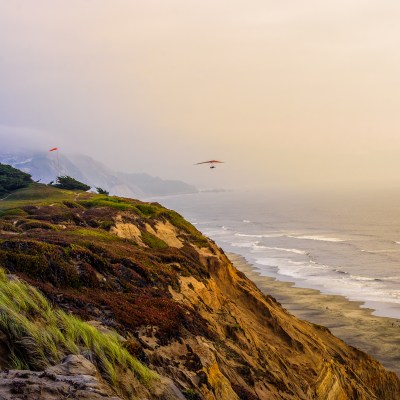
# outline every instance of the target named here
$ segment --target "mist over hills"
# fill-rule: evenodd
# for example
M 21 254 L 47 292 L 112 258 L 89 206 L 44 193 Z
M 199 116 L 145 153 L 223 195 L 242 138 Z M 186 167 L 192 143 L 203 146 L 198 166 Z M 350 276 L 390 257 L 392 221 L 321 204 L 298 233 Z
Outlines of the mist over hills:
M 8 164 L 32 175 L 33 180 L 43 183 L 48 183 L 56 180 L 56 176 L 68 175 L 88 184 L 93 188 L 100 187 L 110 192 L 109 194 L 126 197 L 137 197 L 141 198 L 145 197 L 192 193 L 197 192 L 197 187 L 178 180 L 166 180 L 143 173 L 128 173 L 115 171 L 98 161 L 86 155 L 69 155 L 44 152 L 9 152 L 7 153 L 0 153 L 0 163 Z

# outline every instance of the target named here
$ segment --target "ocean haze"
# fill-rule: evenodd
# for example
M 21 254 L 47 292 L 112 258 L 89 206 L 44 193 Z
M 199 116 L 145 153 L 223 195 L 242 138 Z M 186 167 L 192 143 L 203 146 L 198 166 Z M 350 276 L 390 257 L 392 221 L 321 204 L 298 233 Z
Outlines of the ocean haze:
M 181 179 L 203 187 L 276 186 L 377 186 L 399 186 L 397 174 L 400 164 L 397 153 L 400 143 L 399 129 L 400 81 L 399 31 L 400 5 L 393 0 L 371 1 L 354 0 L 330 2 L 310 1 L 306 4 L 289 0 L 281 2 L 254 0 L 249 1 L 189 2 L 181 0 L 121 1 L 12 1 L 0 0 L 0 127 L 2 145 L 12 137 L 21 145 L 26 137 L 43 148 L 58 146 L 65 151 L 89 154 L 118 170 L 132 172 L 141 171 L 174 179 Z M 227 163 L 213 171 L 192 164 L 214 157 Z

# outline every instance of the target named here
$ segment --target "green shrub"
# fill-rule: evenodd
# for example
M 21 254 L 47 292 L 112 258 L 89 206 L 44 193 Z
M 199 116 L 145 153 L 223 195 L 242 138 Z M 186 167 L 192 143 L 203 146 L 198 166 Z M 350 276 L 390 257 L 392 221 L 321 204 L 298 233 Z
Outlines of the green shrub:
M 12 191 L 28 186 L 32 182 L 31 175 L 21 171 L 9 165 L 1 164 L 0 162 L 0 196 L 8 193 Z
M 141 233 L 141 238 L 144 244 L 151 248 L 161 250 L 159 249 L 164 249 L 170 247 L 164 241 L 160 239 L 156 236 L 146 231 Z
M 156 206 L 152 204 L 148 204 L 142 203 L 144 204 L 137 204 L 135 207 L 139 212 L 141 215 L 148 217 L 152 217 L 158 215 L 161 211 L 165 210 L 162 207 Z
M 108 196 L 109 194 L 110 193 L 106 190 L 99 187 L 96 187 L 97 193 L 99 194 Z
M 90 186 L 83 183 L 69 176 L 59 176 L 55 185 L 54 186 L 61 189 L 72 190 L 77 190 L 88 191 L 90 188 Z

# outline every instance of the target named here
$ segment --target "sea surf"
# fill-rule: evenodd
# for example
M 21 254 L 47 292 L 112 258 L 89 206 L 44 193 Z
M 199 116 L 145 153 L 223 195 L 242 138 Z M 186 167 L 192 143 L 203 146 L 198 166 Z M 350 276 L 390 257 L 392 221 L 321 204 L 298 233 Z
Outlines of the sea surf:
M 395 197 L 370 195 L 356 196 L 324 196 L 241 191 L 209 192 L 163 198 L 161 203 L 178 211 L 201 231 L 212 239 L 227 252 L 237 253 L 244 257 L 260 275 L 294 283 L 297 287 L 315 289 L 326 294 L 341 295 L 352 301 L 361 302 L 362 306 L 373 310 L 374 315 L 400 319 L 400 208 Z

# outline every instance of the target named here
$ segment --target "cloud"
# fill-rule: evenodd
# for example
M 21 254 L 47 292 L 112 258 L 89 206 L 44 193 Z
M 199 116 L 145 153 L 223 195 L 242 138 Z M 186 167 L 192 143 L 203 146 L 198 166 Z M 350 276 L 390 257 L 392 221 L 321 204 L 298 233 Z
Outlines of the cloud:
M 33 128 L 18 126 L 12 126 L 0 125 L 0 141 L 1 145 L 0 150 L 2 152 L 17 152 L 29 150 L 47 150 L 47 148 L 54 147 L 54 138 L 51 134 Z

